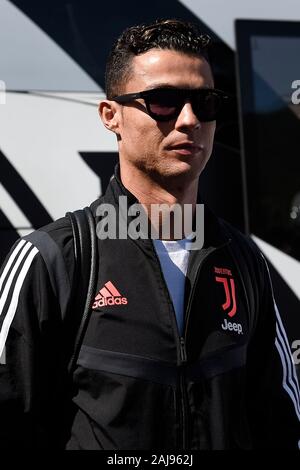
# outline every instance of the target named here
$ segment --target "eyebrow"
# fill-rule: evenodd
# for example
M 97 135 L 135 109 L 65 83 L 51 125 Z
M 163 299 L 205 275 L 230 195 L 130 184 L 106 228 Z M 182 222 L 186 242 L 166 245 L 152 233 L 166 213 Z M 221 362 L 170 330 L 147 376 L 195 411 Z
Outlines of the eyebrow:
M 172 85 L 168 83 L 153 83 L 145 88 L 144 90 L 147 90 L 155 88 L 168 88 L 177 89 L 178 87 L 179 86 Z
M 144 91 L 152 89 L 166 88 L 173 89 L 192 89 L 190 90 L 194 89 L 188 86 L 184 87 L 180 86 L 172 85 L 168 83 L 153 83 L 145 88 Z M 203 89 L 207 88 L 209 89 L 213 87 L 206 86 L 200 87 L 196 89 L 203 88 Z

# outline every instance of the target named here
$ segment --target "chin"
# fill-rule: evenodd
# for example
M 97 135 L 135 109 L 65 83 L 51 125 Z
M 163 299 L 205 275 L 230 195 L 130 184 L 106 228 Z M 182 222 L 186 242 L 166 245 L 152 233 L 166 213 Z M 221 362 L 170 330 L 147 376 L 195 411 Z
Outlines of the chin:
M 191 165 L 186 162 L 180 162 L 180 164 L 177 163 L 171 164 L 166 167 L 157 169 L 157 171 L 153 172 L 152 177 L 160 184 L 165 187 L 169 187 L 174 185 L 183 187 L 188 185 L 195 180 L 198 180 L 199 177 L 204 168 L 205 165 Z
M 189 177 L 193 179 L 199 177 L 202 172 L 204 168 L 206 163 L 201 158 L 201 160 L 195 158 L 187 160 L 188 159 L 172 162 L 166 167 L 166 175 L 180 178 Z

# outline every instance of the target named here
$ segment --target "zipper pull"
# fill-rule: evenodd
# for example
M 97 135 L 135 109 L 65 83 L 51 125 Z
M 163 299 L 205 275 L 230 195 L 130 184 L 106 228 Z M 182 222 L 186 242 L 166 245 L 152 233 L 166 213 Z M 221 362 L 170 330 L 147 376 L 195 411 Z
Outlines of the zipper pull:
M 186 363 L 187 361 L 187 356 L 185 344 L 185 341 L 183 337 L 181 337 L 180 340 L 180 345 L 181 359 L 182 363 Z

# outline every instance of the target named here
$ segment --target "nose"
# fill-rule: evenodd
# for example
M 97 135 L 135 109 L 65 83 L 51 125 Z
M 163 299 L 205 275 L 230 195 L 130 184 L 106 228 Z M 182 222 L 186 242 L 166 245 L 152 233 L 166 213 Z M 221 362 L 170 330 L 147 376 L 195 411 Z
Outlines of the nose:
M 182 129 L 186 128 L 191 129 L 196 129 L 201 127 L 201 124 L 194 112 L 190 101 L 187 100 L 184 104 L 180 113 L 177 118 L 175 126 L 176 129 Z

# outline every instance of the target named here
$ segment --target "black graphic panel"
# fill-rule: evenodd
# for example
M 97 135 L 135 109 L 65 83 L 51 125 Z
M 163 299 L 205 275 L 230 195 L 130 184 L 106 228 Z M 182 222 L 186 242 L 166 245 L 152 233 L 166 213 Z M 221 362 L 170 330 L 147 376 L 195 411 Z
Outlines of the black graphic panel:
M 32 227 L 37 228 L 43 225 L 45 225 L 51 222 L 52 218 L 34 193 L 16 170 L 0 150 L 0 181 L 6 190 L 26 217 L 30 222 Z M 2 225 L 0 220 L 0 228 L 10 228 L 6 225 Z M 1 208 L 1 200 L 0 202 L 0 210 Z
M 19 238 L 19 235 L 15 228 L 13 227 L 5 215 L 0 208 L 0 267 L 11 247 L 15 241 Z M 7 228 L 2 228 L 5 227 Z
M 101 181 L 102 194 L 104 193 L 113 174 L 115 166 L 118 161 L 118 153 L 114 152 L 79 152 L 80 155 L 85 162 L 99 177 Z
M 216 72 L 229 77 L 234 68 L 233 54 L 229 47 L 220 40 L 215 32 L 178 1 L 172 0 L 153 0 L 142 3 L 138 0 L 106 2 L 97 2 L 93 0 L 46 0 L 42 2 L 35 0 L 14 0 L 13 3 L 21 10 L 43 30 L 64 50 L 104 89 L 104 73 L 107 56 L 112 44 L 126 27 L 141 23 L 147 23 L 159 18 L 177 18 L 198 23 L 204 33 L 208 33 L 215 41 L 215 52 L 217 57 Z M 232 86 L 232 76 L 225 85 Z
M 247 230 L 294 259 L 292 264 L 295 278 L 289 280 L 294 283 L 294 291 L 290 288 L 284 278 L 287 268 L 277 263 L 275 269 L 269 261 L 274 290 L 274 294 L 287 334 L 299 378 L 300 376 L 300 347 L 298 355 L 296 347 L 299 343 L 300 321 L 299 313 L 300 309 L 299 297 L 295 293 L 298 279 L 295 260 L 300 261 L 300 170 L 299 147 L 300 123 L 300 107 L 292 102 L 292 81 L 299 79 L 300 33 L 300 22 L 262 21 L 238 20 L 236 29 L 241 105 L 241 126 L 243 130 L 245 191 L 247 204 L 245 208 Z
M 237 25 L 238 67 L 240 77 L 241 109 L 245 162 L 245 179 L 248 190 L 248 230 L 300 262 L 300 170 L 299 147 L 300 123 L 300 106 L 292 101 L 293 90 L 292 83 L 299 78 L 300 36 L 300 22 L 256 21 L 238 20 Z

